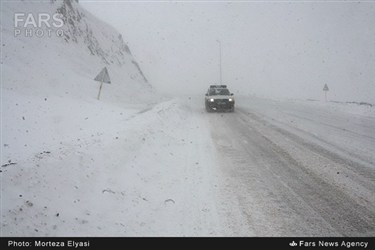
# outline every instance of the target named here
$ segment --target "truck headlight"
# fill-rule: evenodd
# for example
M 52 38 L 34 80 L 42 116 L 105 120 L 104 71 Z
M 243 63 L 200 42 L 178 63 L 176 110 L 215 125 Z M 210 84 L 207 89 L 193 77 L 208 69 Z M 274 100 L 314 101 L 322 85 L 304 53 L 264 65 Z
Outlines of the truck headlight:
M 229 98 L 229 102 L 232 102 L 234 100 L 231 98 Z
M 214 102 L 214 99 L 212 98 L 211 97 L 210 102 Z

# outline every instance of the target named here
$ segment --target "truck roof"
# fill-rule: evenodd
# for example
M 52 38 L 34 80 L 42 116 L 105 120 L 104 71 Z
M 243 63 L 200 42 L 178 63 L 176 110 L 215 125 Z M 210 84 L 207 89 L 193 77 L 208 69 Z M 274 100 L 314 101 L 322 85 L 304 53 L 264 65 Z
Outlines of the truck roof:
M 227 85 L 210 85 L 210 88 L 227 88 Z

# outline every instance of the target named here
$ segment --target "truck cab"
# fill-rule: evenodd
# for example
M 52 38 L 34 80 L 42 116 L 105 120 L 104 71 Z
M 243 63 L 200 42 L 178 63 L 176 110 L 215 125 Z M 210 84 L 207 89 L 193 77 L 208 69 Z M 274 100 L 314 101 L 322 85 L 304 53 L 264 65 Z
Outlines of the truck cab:
M 235 101 L 233 95 L 229 90 L 226 85 L 210 85 L 205 96 L 205 105 L 207 112 L 224 111 L 228 111 L 233 112 L 234 110 Z

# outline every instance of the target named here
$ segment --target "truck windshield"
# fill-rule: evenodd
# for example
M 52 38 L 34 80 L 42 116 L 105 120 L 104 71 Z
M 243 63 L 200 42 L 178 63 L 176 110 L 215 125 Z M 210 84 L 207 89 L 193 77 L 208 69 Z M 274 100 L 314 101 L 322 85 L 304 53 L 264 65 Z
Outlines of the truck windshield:
M 210 88 L 209 95 L 213 96 L 211 95 L 230 95 L 230 93 L 228 89 L 212 88 L 211 90 Z

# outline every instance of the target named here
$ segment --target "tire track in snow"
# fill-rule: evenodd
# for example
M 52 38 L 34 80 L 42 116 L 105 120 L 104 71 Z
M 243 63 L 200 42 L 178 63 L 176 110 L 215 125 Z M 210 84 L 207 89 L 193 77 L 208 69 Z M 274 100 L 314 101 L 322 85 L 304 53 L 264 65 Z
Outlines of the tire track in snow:
M 351 172 L 355 174 L 351 176 L 355 181 L 359 182 L 367 188 L 373 192 L 375 192 L 375 188 L 373 182 L 375 179 L 375 171 L 372 171 L 375 167 L 374 163 L 373 163 L 361 158 L 357 155 L 353 156 L 352 153 L 345 150 L 338 146 L 328 142 L 325 140 L 314 135 L 306 132 L 298 128 L 292 128 L 297 131 L 312 137 L 316 140 L 323 143 L 321 144 L 314 143 L 303 138 L 284 129 L 279 126 L 262 121 L 256 114 L 242 111 L 242 115 L 240 119 L 245 123 L 250 121 L 254 122 L 256 121 L 259 125 L 263 123 L 263 127 L 266 127 L 266 130 L 274 131 L 282 135 L 282 136 L 308 150 L 315 154 L 319 155 L 326 158 L 335 163 L 351 171 Z M 329 146 L 342 151 L 346 154 L 346 157 L 342 156 L 323 147 L 324 144 L 328 144 Z
M 281 132 L 275 128 L 255 119 L 253 115 L 249 116 L 238 110 L 235 114 L 227 114 L 211 119 L 211 123 L 216 126 L 212 128 L 212 135 L 217 145 L 218 150 L 221 154 L 227 168 L 232 163 L 226 174 L 231 176 L 232 180 L 229 188 L 233 189 L 233 194 L 237 196 L 242 207 L 243 213 L 247 215 L 249 224 L 253 224 L 254 230 L 260 235 L 274 235 L 335 236 L 339 235 L 358 236 L 374 234 L 374 210 L 371 202 L 366 203 L 370 206 L 365 206 L 351 195 L 347 194 L 340 186 L 329 183 L 326 179 L 310 170 L 289 154 L 287 150 L 281 147 L 270 138 L 262 133 L 264 131 Z M 305 149 L 305 153 L 314 158 L 314 154 L 326 154 L 326 151 L 312 151 L 312 147 L 302 144 Z M 296 135 L 283 133 L 282 136 L 293 143 Z M 337 158 L 335 164 L 346 164 L 344 160 Z M 313 162 L 307 162 L 307 166 L 316 164 Z M 327 158 L 332 161 L 332 156 Z M 271 221 L 277 222 L 272 225 Z M 374 186 L 370 184 L 370 188 Z
M 294 140 L 296 142 L 303 145 L 316 152 L 324 155 L 332 160 L 337 162 L 340 164 L 344 164 L 351 168 L 355 167 L 356 171 L 360 173 L 365 177 L 375 178 L 375 173 L 368 168 L 373 168 L 375 163 L 343 148 L 315 135 L 312 133 L 301 129 L 297 127 L 293 127 L 285 122 L 272 120 L 275 124 L 267 123 L 260 118 L 259 115 L 253 112 L 248 112 L 241 110 L 242 115 L 243 113 L 242 119 L 249 119 L 249 117 L 254 120 L 258 121 L 260 123 L 267 124 L 267 126 L 283 134 L 287 137 Z M 312 138 L 320 143 L 320 145 L 303 140 L 301 137 L 288 131 L 288 130 L 281 128 L 281 126 L 277 126 L 276 124 L 289 127 L 301 134 L 306 135 Z M 322 144 L 326 145 L 331 148 L 336 150 L 342 154 L 339 154 L 332 151 L 328 150 L 321 146 Z M 360 136 L 364 136 L 363 135 L 349 131 L 355 134 Z M 342 129 L 338 127 L 330 126 L 338 129 Z M 374 138 L 370 137 L 368 138 L 371 140 Z M 358 171 L 358 167 L 362 168 Z

